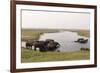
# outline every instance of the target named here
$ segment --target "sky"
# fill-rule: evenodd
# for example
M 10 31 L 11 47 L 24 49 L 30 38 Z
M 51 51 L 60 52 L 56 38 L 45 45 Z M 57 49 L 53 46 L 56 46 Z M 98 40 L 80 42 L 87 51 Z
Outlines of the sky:
M 38 29 L 40 28 L 41 29 L 46 29 L 44 28 L 48 29 L 46 28 L 51 29 L 89 29 L 90 21 L 90 14 L 88 13 L 82 13 L 78 12 L 80 13 L 70 12 L 66 12 L 52 11 L 43 11 L 39 10 L 41 11 L 29 10 L 22 10 L 22 28 Z

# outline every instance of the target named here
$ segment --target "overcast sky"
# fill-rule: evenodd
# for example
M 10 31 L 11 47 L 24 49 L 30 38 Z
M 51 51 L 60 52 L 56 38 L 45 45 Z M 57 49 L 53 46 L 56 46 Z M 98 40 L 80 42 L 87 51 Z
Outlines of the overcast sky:
M 22 10 L 22 28 L 36 28 L 34 29 L 38 28 L 42 29 L 42 28 L 57 29 L 89 29 L 90 21 L 90 14 L 88 13 L 80 13 L 66 12 L 59 12 L 45 11 L 34 11 Z

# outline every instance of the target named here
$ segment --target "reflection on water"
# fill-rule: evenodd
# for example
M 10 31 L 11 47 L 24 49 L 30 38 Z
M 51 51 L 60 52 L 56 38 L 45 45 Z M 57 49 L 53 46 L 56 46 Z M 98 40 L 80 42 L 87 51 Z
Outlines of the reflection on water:
M 63 52 L 68 52 L 77 51 L 81 49 L 79 48 L 90 48 L 90 39 L 86 37 L 82 36 L 80 36 L 75 32 L 65 31 L 61 31 L 63 32 L 49 33 L 44 33 L 44 34 L 40 36 L 39 40 L 44 40 L 45 41 L 47 39 L 52 39 L 60 43 L 61 47 L 59 48 L 58 49 Z M 88 42 L 83 44 L 81 43 L 77 43 L 73 41 L 75 41 L 79 38 L 83 38 L 88 39 Z M 22 42 L 22 47 L 25 47 L 26 42 Z

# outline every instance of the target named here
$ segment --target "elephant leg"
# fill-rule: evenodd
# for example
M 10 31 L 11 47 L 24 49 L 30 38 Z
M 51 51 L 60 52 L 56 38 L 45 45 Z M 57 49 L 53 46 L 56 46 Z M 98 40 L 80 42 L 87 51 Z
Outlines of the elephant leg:
M 32 46 L 30 48 L 32 51 Z
M 28 49 L 30 49 L 30 46 L 28 46 Z
M 29 46 L 28 48 L 30 51 L 31 47 L 31 46 Z
M 30 49 L 30 46 L 28 46 L 28 49 Z
M 42 52 L 46 52 L 47 51 L 45 47 L 40 47 L 40 50 L 38 51 Z
M 34 51 L 36 51 L 36 47 L 34 45 Z
M 40 47 L 39 51 L 42 52 L 44 52 L 43 48 Z
M 48 48 L 46 47 L 44 47 L 46 52 L 47 50 L 48 52 Z

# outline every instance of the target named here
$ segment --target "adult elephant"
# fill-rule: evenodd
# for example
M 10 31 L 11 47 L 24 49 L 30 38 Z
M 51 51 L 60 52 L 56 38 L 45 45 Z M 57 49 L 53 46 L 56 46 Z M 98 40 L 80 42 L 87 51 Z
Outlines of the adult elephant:
M 46 45 L 45 41 L 35 41 L 33 42 L 34 50 L 35 52 L 37 47 L 38 49 L 39 47 L 39 51 L 43 52 L 47 51 Z
M 45 47 L 47 50 L 48 51 L 54 51 L 60 47 L 60 45 L 57 41 L 56 43 L 53 39 L 46 39 L 45 42 Z
M 48 50 L 49 51 L 53 51 L 57 50 L 60 46 L 61 45 L 57 42 L 50 41 L 46 46 Z

